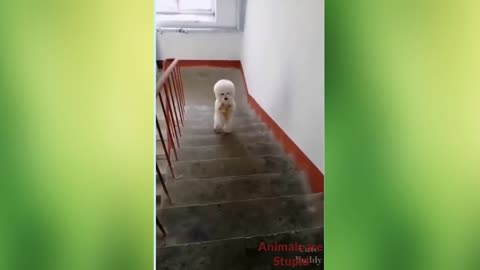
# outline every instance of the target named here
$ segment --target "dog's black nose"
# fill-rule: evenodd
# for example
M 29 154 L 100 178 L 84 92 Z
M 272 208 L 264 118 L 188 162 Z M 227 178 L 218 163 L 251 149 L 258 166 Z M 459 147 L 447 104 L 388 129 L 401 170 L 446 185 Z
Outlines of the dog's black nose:
M 224 100 L 227 101 L 228 99 L 228 97 L 225 97 Z

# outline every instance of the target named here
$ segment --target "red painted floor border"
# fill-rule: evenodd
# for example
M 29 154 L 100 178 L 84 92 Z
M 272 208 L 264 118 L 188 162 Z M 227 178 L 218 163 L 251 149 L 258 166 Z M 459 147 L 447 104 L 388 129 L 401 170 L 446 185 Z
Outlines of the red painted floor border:
M 209 66 L 211 67 L 234 68 L 240 69 L 244 83 L 245 88 L 247 92 L 247 96 L 248 102 L 261 120 L 267 125 L 274 135 L 276 139 L 283 147 L 285 151 L 293 156 L 295 160 L 297 168 L 304 171 L 307 174 L 310 185 L 313 192 L 324 192 L 324 175 L 305 154 L 290 138 L 272 118 L 262 108 L 249 93 L 248 88 L 242 66 L 240 60 L 180 60 L 178 64 L 182 67 Z M 172 59 L 166 59 L 165 61 L 167 65 L 174 60 Z
M 212 67 L 231 68 L 236 68 L 241 69 L 241 64 L 239 60 L 179 60 L 179 66 L 182 67 L 188 67 L 207 66 Z M 165 61 L 167 65 L 172 62 L 173 62 L 173 59 L 167 59 L 163 61 Z

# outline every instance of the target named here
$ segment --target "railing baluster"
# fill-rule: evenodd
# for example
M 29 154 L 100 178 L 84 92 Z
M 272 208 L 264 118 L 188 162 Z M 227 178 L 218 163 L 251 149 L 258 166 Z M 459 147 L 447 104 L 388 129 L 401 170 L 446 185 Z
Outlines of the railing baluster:
M 175 178 L 174 170 L 171 161 L 170 151 L 173 149 L 176 161 L 179 158 L 176 150 L 180 145 L 181 128 L 184 124 L 185 112 L 185 96 L 183 90 L 183 84 L 181 80 L 180 70 L 178 66 L 178 59 L 167 59 L 163 61 L 163 69 L 164 73 L 157 82 L 156 91 L 156 97 L 158 96 L 166 125 L 166 132 L 167 136 L 166 141 L 163 137 L 163 135 L 158 117 L 156 115 L 156 125 L 165 154 L 172 177 Z M 156 163 L 156 169 L 168 198 L 171 201 L 170 195 L 169 195 L 159 168 L 158 163 Z M 175 139 L 177 145 L 175 145 Z
M 180 87 L 180 92 L 182 100 L 183 106 L 184 112 L 185 110 L 185 95 L 183 91 L 183 87 L 182 76 L 181 78 L 182 70 L 181 72 L 180 67 L 177 67 L 178 73 L 177 71 L 178 83 Z
M 163 149 L 164 149 L 166 158 L 173 178 L 175 178 L 175 174 L 171 162 L 169 151 L 166 146 L 165 143 L 162 132 L 161 133 L 161 128 L 158 119 L 158 117 L 156 117 L 156 126 L 159 134 Z
M 174 110 L 175 110 L 173 102 L 173 98 L 170 86 L 170 79 L 167 77 L 165 88 L 167 106 L 167 110 L 168 110 L 172 120 L 173 129 L 174 131 L 178 147 L 180 147 L 179 138 L 180 132 L 178 124 L 178 119 L 176 119 L 177 115 L 176 115 Z M 177 120 L 177 124 L 175 123 L 175 119 Z
M 158 216 L 156 216 L 156 224 L 160 229 L 163 234 L 164 237 L 165 235 L 166 237 L 167 233 L 165 229 L 161 223 L 160 222 Z
M 176 160 L 178 160 L 178 156 L 176 150 L 176 148 L 173 141 L 173 134 L 172 127 L 171 127 L 167 111 L 164 104 L 163 100 L 161 96 L 161 94 L 160 92 L 158 96 L 160 101 L 160 102 L 167 126 L 167 128 L 169 143 L 170 144 L 168 149 L 170 150 L 173 145 L 173 148 Z
M 185 109 L 186 104 L 185 100 L 185 96 L 183 82 L 180 70 L 180 69 L 177 65 L 177 67 L 179 71 L 177 74 L 178 74 L 179 81 L 180 85 L 180 89 L 182 98 L 183 105 Z
M 177 76 L 176 71 L 177 71 L 177 67 L 175 67 L 172 72 L 173 78 L 172 78 L 174 89 L 178 110 L 179 110 L 180 118 L 182 126 L 183 126 L 183 112 L 182 107 L 183 107 L 180 101 L 179 94 L 179 85 Z
M 179 133 L 181 137 L 180 124 L 181 123 L 183 127 L 183 121 L 182 117 L 181 106 L 179 103 L 178 95 L 177 91 L 178 89 L 177 85 L 175 81 L 174 73 L 172 71 L 172 76 L 171 80 L 168 80 L 169 86 L 170 84 L 170 88 L 172 95 L 172 101 L 177 118 L 177 121 L 179 125 Z M 176 104 L 175 106 L 175 102 L 176 100 Z
M 167 188 L 165 184 L 165 181 L 160 171 L 157 160 L 156 163 L 156 171 L 166 195 L 167 195 L 167 199 L 168 199 L 170 204 L 173 204 L 169 193 Z

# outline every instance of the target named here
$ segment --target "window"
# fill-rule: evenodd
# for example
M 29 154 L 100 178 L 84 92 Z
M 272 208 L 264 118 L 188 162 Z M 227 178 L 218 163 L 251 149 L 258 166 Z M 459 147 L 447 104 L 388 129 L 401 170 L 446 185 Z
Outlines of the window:
M 215 15 L 215 0 L 157 0 L 157 6 L 156 10 L 158 14 L 170 15 L 179 14 L 196 14 Z
M 161 31 L 174 31 L 178 32 L 185 31 L 218 31 L 216 30 L 238 31 L 239 22 L 239 7 L 242 0 L 224 0 L 220 1 L 212 0 L 155 0 L 156 8 L 156 17 L 155 19 L 157 28 Z

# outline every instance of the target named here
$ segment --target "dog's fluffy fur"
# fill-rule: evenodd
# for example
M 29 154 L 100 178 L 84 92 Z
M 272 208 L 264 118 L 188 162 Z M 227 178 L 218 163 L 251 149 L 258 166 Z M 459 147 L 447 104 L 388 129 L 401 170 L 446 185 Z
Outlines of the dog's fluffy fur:
M 235 87 L 233 83 L 228 80 L 222 79 L 217 82 L 214 86 L 215 101 L 214 124 L 214 128 L 215 132 L 220 132 L 231 133 L 232 129 L 233 114 L 236 108 L 235 95 Z

